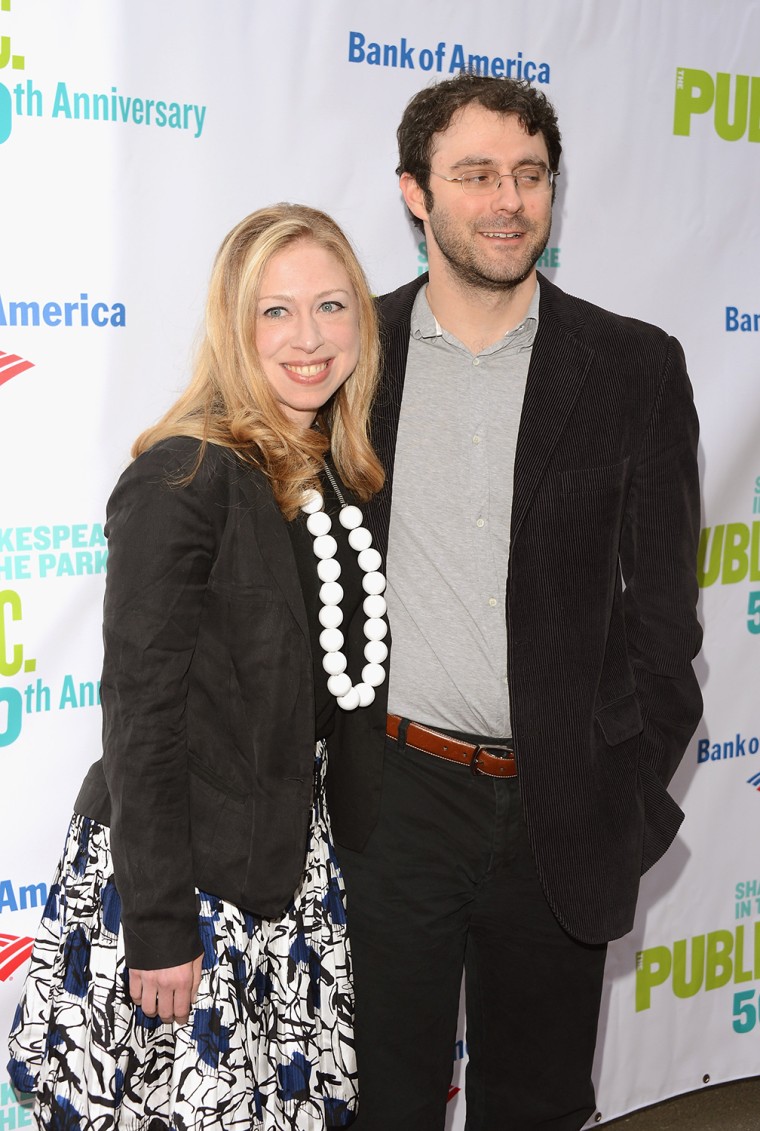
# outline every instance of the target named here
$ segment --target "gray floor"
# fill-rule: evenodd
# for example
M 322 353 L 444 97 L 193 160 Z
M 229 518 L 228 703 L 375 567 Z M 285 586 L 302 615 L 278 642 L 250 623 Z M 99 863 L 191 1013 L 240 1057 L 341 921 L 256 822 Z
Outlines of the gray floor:
M 602 1125 L 612 1131 L 699 1131 L 760 1131 L 760 1076 L 747 1080 L 711 1087 L 676 1098 Z M 760 1063 L 760 1047 L 757 1058 Z

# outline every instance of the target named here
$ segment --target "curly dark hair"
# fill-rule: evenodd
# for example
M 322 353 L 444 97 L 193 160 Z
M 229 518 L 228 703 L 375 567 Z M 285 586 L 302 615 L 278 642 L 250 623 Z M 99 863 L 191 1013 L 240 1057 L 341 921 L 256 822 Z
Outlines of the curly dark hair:
M 409 173 L 423 191 L 426 207 L 432 209 L 433 202 L 430 190 L 430 170 L 431 148 L 434 135 L 447 129 L 455 113 L 471 103 L 478 103 L 488 110 L 501 114 L 515 114 L 529 135 L 542 134 L 547 146 L 550 168 L 557 172 L 562 148 L 560 133 L 554 108 L 545 95 L 527 81 L 503 77 L 482 76 L 471 72 L 463 72 L 456 76 L 419 91 L 408 103 L 397 131 L 399 162 L 396 174 Z

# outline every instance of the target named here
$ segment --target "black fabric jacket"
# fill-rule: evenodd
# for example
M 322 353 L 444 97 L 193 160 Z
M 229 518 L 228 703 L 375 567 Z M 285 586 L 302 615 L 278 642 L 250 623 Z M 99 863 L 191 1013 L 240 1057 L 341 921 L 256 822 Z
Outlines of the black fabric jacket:
M 517 444 L 506 605 L 509 689 L 521 795 L 538 871 L 548 899 L 561 924 L 578 939 L 595 944 L 620 936 L 631 929 L 641 873 L 663 855 L 684 816 L 666 789 L 701 715 L 701 694 L 691 665 L 702 640 L 696 613 L 698 591 L 695 568 L 700 518 L 697 461 L 698 426 L 681 346 L 656 327 L 611 313 L 568 295 L 541 277 L 539 325 L 531 358 Z M 328 774 L 328 796 L 336 840 L 360 851 L 376 822 L 381 788 L 383 751 L 380 701 L 361 718 L 345 717 Z M 409 341 L 411 308 L 425 276 L 380 299 L 385 372 L 373 419 L 373 440 L 388 475 L 386 487 L 364 510 L 379 549 L 387 548 L 395 446 Z

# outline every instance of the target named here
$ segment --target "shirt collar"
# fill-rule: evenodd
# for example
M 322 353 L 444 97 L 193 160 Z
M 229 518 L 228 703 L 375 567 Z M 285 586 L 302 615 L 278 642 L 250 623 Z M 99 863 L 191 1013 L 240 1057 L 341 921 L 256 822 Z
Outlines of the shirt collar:
M 451 344 L 464 348 L 459 340 L 442 328 L 431 310 L 427 296 L 427 285 L 420 289 L 413 304 L 410 329 L 411 336 L 418 340 L 442 338 Z M 481 354 L 490 354 L 506 348 L 524 349 L 532 347 L 538 327 L 540 290 L 540 284 L 538 280 L 529 308 L 523 321 L 494 344 L 481 351 Z

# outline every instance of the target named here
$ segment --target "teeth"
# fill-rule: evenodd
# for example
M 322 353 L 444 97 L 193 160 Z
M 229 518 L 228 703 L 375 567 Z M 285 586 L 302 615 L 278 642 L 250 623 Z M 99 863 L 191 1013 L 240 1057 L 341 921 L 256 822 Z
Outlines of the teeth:
M 300 375 L 308 377 L 314 376 L 323 371 L 327 368 L 327 362 L 315 364 L 299 366 L 297 365 L 287 365 L 286 368 Z
M 487 238 L 504 239 L 511 239 L 516 238 L 521 234 L 519 233 L 493 232 L 485 232 L 483 233 Z

